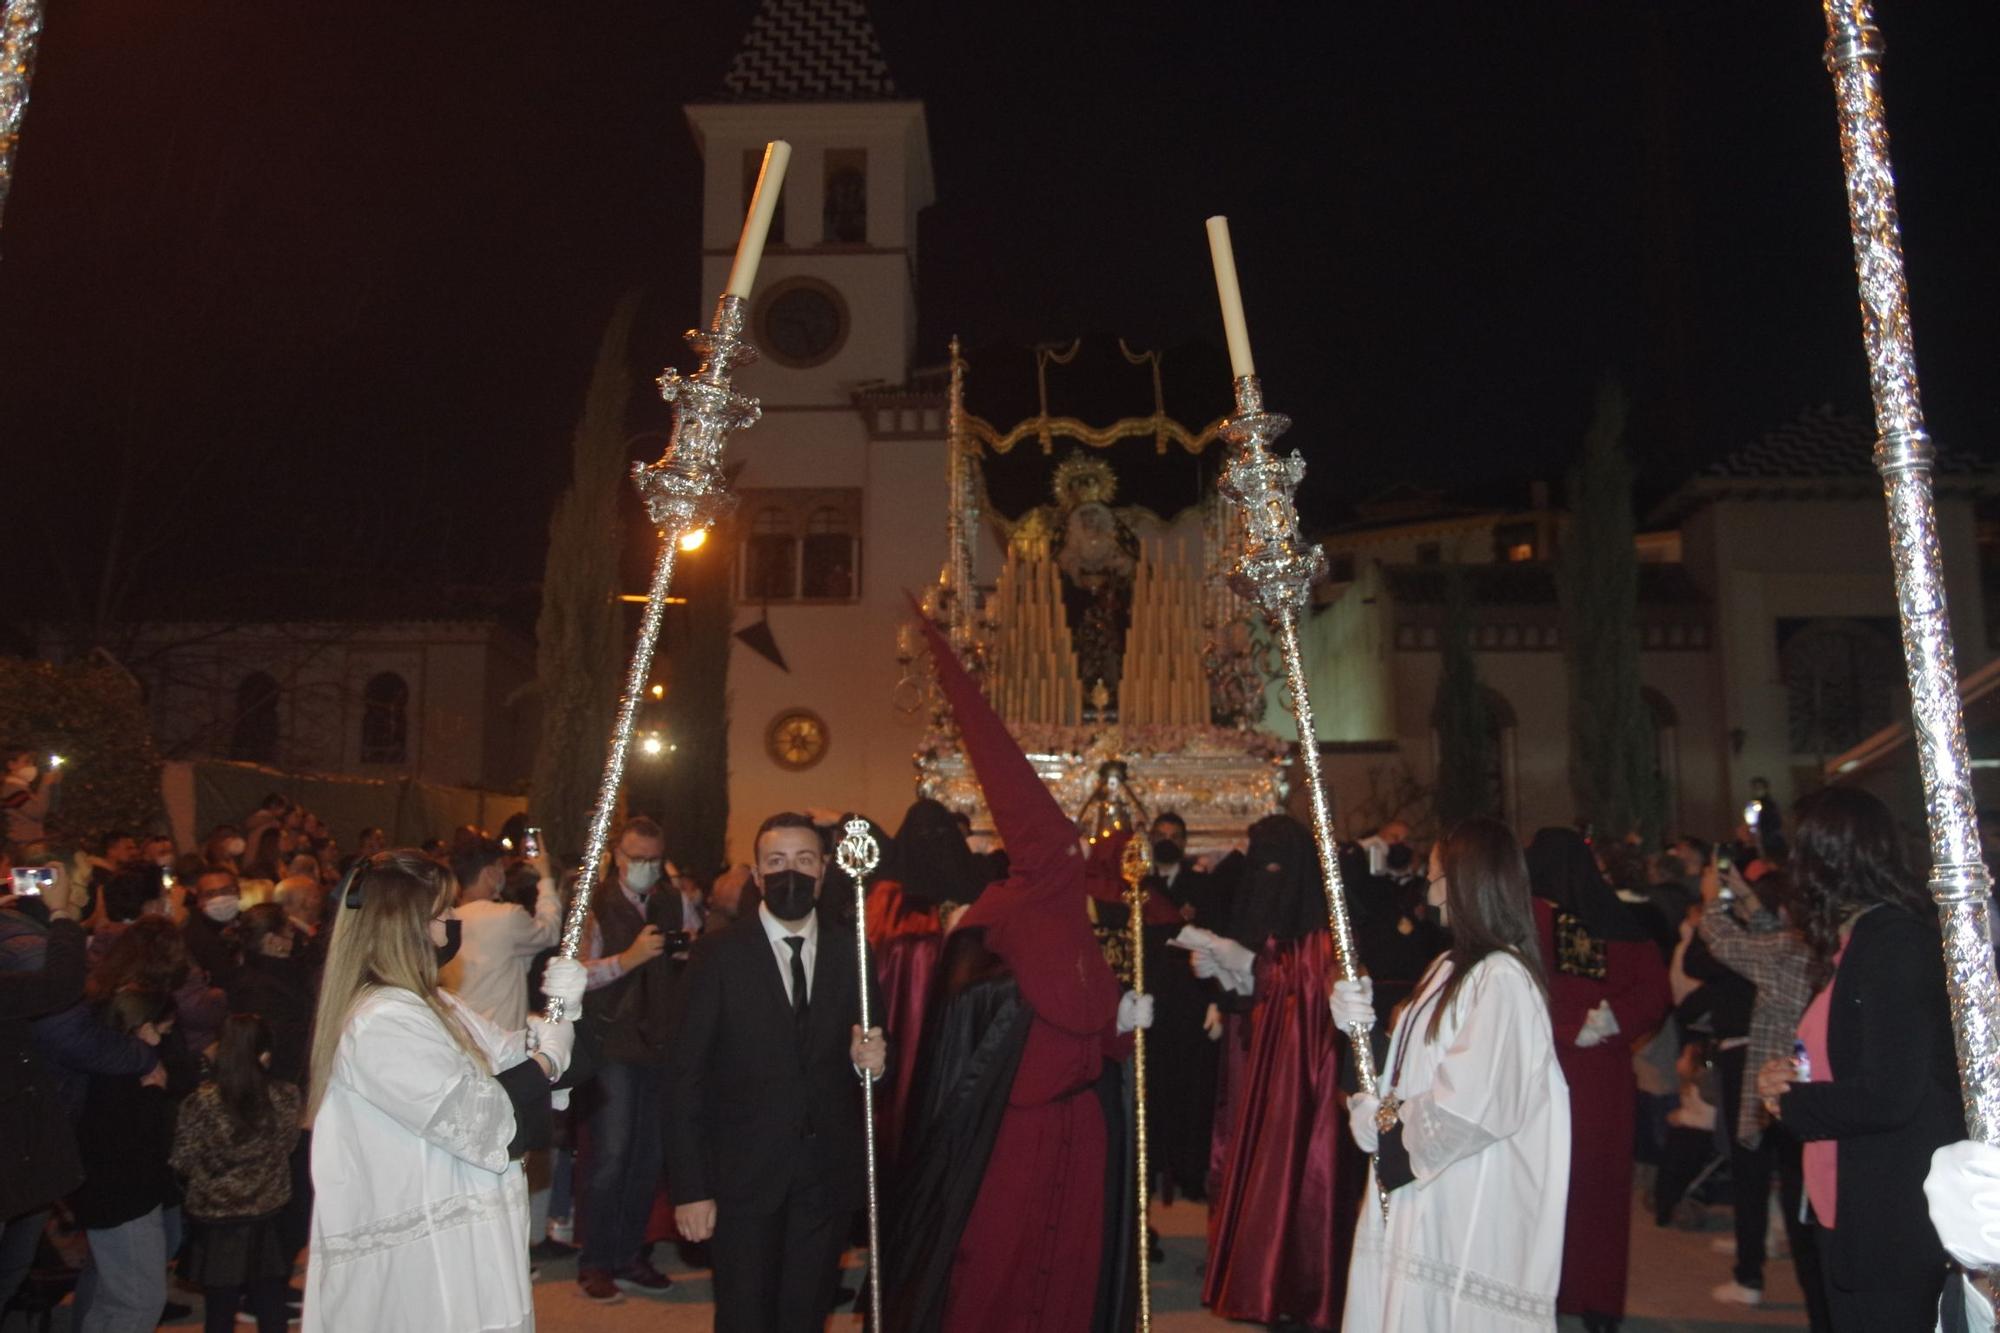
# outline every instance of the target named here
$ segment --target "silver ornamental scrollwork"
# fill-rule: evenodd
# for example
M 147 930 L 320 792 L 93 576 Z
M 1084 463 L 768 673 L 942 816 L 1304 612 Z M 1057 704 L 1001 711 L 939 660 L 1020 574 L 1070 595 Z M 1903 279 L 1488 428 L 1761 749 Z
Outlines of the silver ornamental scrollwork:
M 1989 1143 L 2000 1139 L 2000 992 L 1989 932 L 1991 877 L 1982 858 L 1937 527 L 1932 480 L 1935 452 L 1925 428 L 1915 361 L 1893 174 L 1879 72 L 1884 48 L 1867 0 L 1824 0 L 1828 31 L 1824 60 L 1834 82 L 1852 242 L 1878 438 L 1874 459 L 1884 484 L 1891 557 L 1912 706 L 1912 731 L 1924 790 L 1932 867 L 1928 886 L 1940 914 L 1944 961 L 1969 1133 Z
M 43 21 L 42 0 L 8 0 L 0 17 L 0 216 L 3 216 L 13 176 L 13 166 L 30 95 L 33 64 Z
M 879 862 L 881 853 L 879 844 L 865 819 L 855 818 L 848 820 L 843 827 L 843 835 L 836 848 L 836 861 L 840 868 L 856 882 L 858 892 L 862 880 L 875 869 Z

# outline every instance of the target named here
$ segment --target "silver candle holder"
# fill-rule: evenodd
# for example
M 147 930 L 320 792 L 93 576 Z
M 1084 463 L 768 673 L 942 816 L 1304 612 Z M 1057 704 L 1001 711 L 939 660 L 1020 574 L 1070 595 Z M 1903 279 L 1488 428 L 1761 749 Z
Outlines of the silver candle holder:
M 1311 589 L 1326 573 L 1325 555 L 1318 546 L 1301 542 L 1294 497 L 1306 465 L 1295 451 L 1280 457 L 1270 447 L 1292 424 L 1287 416 L 1265 410 L 1259 377 L 1247 374 L 1234 380 L 1236 413 L 1224 421 L 1219 432 L 1232 449 L 1218 486 L 1239 507 L 1244 521 L 1241 552 L 1229 579 L 1239 596 L 1261 608 L 1272 626 L 1284 664 L 1299 747 L 1336 958 L 1343 978 L 1357 981 L 1363 974 L 1355 947 L 1339 861 L 1337 838 L 1326 790 L 1298 629 L 1299 620 L 1310 605 Z M 1363 1093 L 1378 1095 L 1377 1078 L 1368 1030 L 1358 1025 L 1350 1029 L 1358 1083 Z M 1378 1199 L 1386 1218 L 1388 1197 L 1378 1184 Z
M 659 550 L 614 722 L 574 896 L 566 918 L 559 946 L 562 957 L 576 958 L 584 936 L 626 770 L 635 722 L 646 692 L 681 538 L 726 517 L 736 506 L 720 464 L 730 432 L 753 425 L 761 416 L 760 403 L 733 390 L 732 371 L 757 359 L 756 350 L 743 335 L 746 302 L 741 296 L 723 295 L 707 329 L 687 332 L 686 341 L 704 360 L 691 377 L 668 367 L 657 380 L 662 398 L 675 406 L 674 423 L 667 447 L 657 462 L 634 464 L 632 476 L 659 535 Z M 559 1000 L 550 1000 L 549 1018 L 563 1018 Z

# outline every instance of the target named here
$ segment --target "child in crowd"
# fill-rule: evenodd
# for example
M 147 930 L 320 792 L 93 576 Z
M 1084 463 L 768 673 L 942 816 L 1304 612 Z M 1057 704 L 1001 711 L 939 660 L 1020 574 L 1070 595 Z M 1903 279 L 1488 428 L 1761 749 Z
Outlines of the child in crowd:
M 281 1237 L 280 1216 L 292 1193 L 289 1157 L 300 1131 L 301 1093 L 293 1083 L 273 1079 L 268 1072 L 274 1046 L 268 1025 L 255 1013 L 234 1013 L 224 1022 L 213 1061 L 214 1077 L 188 1098 L 178 1117 L 170 1164 L 186 1179 L 186 1211 L 191 1237 L 180 1271 L 184 1280 L 203 1289 L 205 1333 L 228 1333 L 246 1296 L 260 1333 L 283 1333 L 287 1325 L 286 1300 L 292 1257 Z

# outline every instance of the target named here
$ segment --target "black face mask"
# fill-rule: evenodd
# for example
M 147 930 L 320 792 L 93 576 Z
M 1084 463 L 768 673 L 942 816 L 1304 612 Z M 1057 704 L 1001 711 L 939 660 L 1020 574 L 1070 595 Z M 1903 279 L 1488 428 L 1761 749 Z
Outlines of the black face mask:
M 451 918 L 444 921 L 446 936 L 446 942 L 442 945 L 435 946 L 437 966 L 442 967 L 451 961 L 459 951 L 462 940 L 462 922 L 457 918 Z
M 1178 865 L 1183 860 L 1184 854 L 1183 849 L 1177 843 L 1170 840 L 1162 839 L 1152 843 L 1152 854 L 1155 865 L 1166 868 Z
M 764 878 L 762 888 L 764 900 L 773 915 L 781 921 L 801 921 L 813 911 L 815 900 L 815 879 L 795 869 L 768 873 Z

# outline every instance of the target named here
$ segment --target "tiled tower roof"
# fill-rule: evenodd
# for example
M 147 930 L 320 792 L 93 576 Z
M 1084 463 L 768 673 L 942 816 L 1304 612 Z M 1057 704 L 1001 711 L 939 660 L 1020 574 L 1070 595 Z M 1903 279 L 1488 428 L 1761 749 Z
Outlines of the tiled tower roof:
M 749 28 L 722 85 L 722 100 L 748 102 L 895 101 L 899 96 L 864 0 L 765 0 Z

